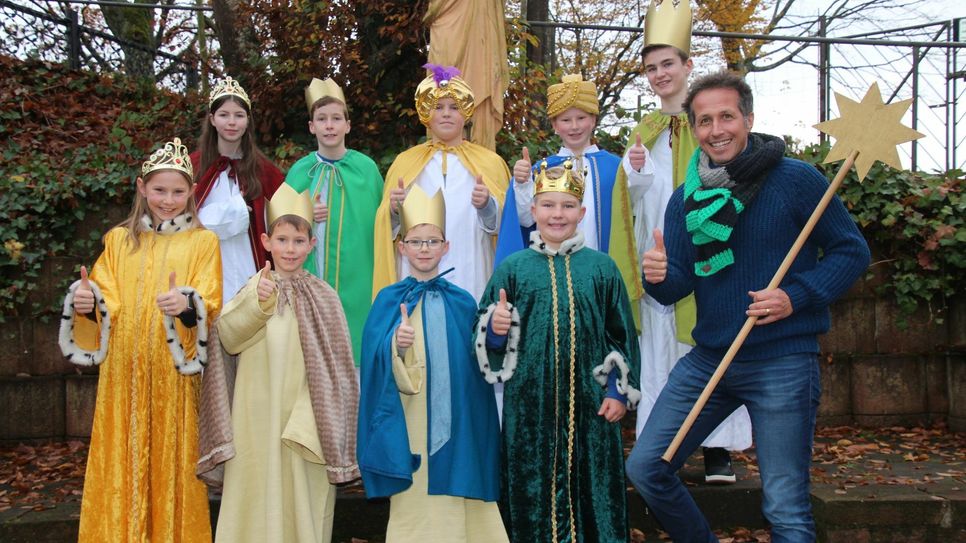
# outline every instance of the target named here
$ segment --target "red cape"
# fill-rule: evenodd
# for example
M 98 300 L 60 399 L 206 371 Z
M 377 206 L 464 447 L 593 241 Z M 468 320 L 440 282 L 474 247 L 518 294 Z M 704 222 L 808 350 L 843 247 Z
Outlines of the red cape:
M 270 256 L 265 252 L 260 240 L 261 234 L 266 233 L 266 203 L 273 195 L 276 190 L 284 181 L 284 175 L 270 160 L 262 159 L 258 163 L 259 179 L 262 189 L 262 195 L 256 199 L 252 200 L 245 196 L 246 201 L 249 207 L 249 239 L 255 262 L 255 269 L 262 269 L 266 260 L 271 260 Z M 204 172 L 195 186 L 195 201 L 200 210 L 213 185 L 213 181 L 217 179 L 221 171 L 219 161 L 215 161 L 208 170 Z M 194 171 L 198 171 L 200 159 L 200 152 L 196 151 L 190 155 Z

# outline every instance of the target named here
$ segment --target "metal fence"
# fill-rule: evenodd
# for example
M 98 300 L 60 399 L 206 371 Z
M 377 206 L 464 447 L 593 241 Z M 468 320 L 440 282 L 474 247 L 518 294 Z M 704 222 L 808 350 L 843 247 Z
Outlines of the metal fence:
M 63 8 L 63 18 L 52 9 L 44 11 L 8 0 L 0 0 L 0 53 L 15 57 L 67 64 L 73 69 L 85 69 L 106 73 L 128 71 L 124 63 L 132 54 L 141 53 L 152 65 L 153 78 L 160 84 L 175 91 L 182 91 L 199 86 L 198 62 L 187 55 L 176 55 L 157 48 L 119 38 L 102 29 L 82 24 L 80 15 L 75 9 Z M 143 9 L 136 5 L 126 4 L 134 9 Z
M 831 97 L 833 91 L 858 100 L 873 81 L 878 81 L 884 99 L 888 102 L 912 98 L 913 104 L 904 122 L 925 134 L 926 138 L 899 146 L 904 166 L 917 171 L 941 171 L 966 168 L 966 133 L 958 126 L 966 113 L 966 105 L 960 103 L 966 88 L 966 43 L 962 42 L 966 19 L 959 19 L 840 37 L 826 36 L 821 30 L 817 36 L 785 36 L 695 31 L 694 36 L 710 38 L 735 38 L 789 43 L 806 45 L 794 58 L 767 72 L 750 73 L 747 77 L 755 92 L 755 129 L 775 134 L 788 135 L 807 143 L 818 141 L 823 137 L 811 126 L 837 115 L 837 107 Z M 592 32 L 643 32 L 639 27 L 536 21 L 528 21 L 529 26 L 554 28 L 555 32 L 581 30 Z M 704 58 L 695 60 L 697 72 L 721 69 L 720 62 Z M 636 101 L 646 103 L 653 100 L 653 96 L 642 96 Z
M 966 130 L 961 128 L 966 106 L 960 103 L 966 91 L 966 43 L 962 43 L 966 19 L 959 19 L 830 38 L 822 30 L 814 37 L 764 35 L 695 31 L 694 35 L 713 38 L 728 37 L 807 44 L 793 60 L 767 72 L 748 75 L 756 96 L 756 128 L 797 137 L 805 142 L 818 140 L 820 135 L 810 126 L 835 115 L 836 105 L 831 98 L 832 90 L 857 98 L 874 81 L 878 81 L 886 101 L 913 98 L 913 104 L 905 122 L 926 135 L 925 139 L 900 146 L 904 164 L 915 170 L 966 169 Z M 76 69 L 84 68 L 100 72 L 124 72 L 126 56 L 139 53 L 149 56 L 157 83 L 178 91 L 199 86 L 199 61 L 189 46 L 180 55 L 117 38 L 105 29 L 81 23 L 78 13 L 66 3 L 56 4 L 61 10 L 47 9 L 43 11 L 7 0 L 0 0 L 0 54 L 65 63 Z M 550 27 L 556 32 L 582 30 L 601 32 L 642 32 L 640 27 L 578 24 L 529 20 L 528 25 Z M 114 5 L 134 9 L 209 11 L 205 6 L 149 6 L 110 1 L 78 0 L 68 4 Z M 188 19 L 185 32 L 199 32 Z M 96 11 L 85 12 L 97 23 Z

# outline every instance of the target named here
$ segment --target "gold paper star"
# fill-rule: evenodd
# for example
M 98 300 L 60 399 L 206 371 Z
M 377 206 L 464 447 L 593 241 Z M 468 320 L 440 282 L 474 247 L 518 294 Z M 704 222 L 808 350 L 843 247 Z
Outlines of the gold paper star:
M 840 111 L 841 117 L 814 125 L 815 128 L 835 138 L 836 142 L 829 152 L 823 163 L 829 163 L 847 158 L 853 152 L 857 152 L 855 166 L 859 181 L 862 181 L 875 161 L 879 160 L 897 169 L 902 169 L 896 147 L 897 145 L 923 137 L 921 133 L 901 124 L 901 119 L 913 101 L 909 99 L 890 104 L 884 104 L 877 84 L 873 82 L 861 102 L 856 102 L 841 94 L 835 93 L 836 100 Z

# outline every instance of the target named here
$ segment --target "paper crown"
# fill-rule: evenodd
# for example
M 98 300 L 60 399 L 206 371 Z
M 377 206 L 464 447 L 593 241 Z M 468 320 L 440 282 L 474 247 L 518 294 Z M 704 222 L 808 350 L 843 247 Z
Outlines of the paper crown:
M 215 101 L 224 96 L 235 96 L 241 99 L 247 105 L 250 110 L 251 103 L 247 93 L 241 86 L 239 82 L 230 77 L 226 77 L 216 82 L 209 95 L 209 110 Z
M 547 115 L 551 119 L 562 113 L 571 107 L 575 107 L 592 115 L 599 115 L 599 108 L 596 85 L 591 81 L 583 81 L 581 74 L 569 74 L 563 76 L 561 83 L 551 85 L 548 89 Z
M 644 31 L 644 45 L 645 49 L 651 46 L 660 45 L 673 46 L 683 51 L 690 57 L 690 47 L 693 18 L 689 0 L 653 0 L 646 12 Z
M 564 161 L 563 165 L 548 169 L 546 160 L 540 163 L 535 180 L 535 194 L 547 192 L 561 192 L 570 194 L 582 201 L 584 193 L 585 186 L 582 174 L 574 169 L 573 161 L 568 159 Z
M 286 183 L 282 183 L 276 190 L 268 204 L 268 224 L 271 225 L 280 217 L 284 215 L 295 215 L 300 217 L 312 224 L 313 220 L 313 205 L 308 191 L 300 193 L 296 192 L 291 186 Z
M 442 190 L 437 191 L 431 198 L 426 194 L 419 185 L 413 184 L 401 206 L 401 226 L 400 235 L 404 236 L 411 228 L 421 224 L 430 224 L 439 227 L 445 237 L 445 203 Z
M 189 180 L 193 179 L 193 170 L 187 147 L 182 144 L 180 138 L 175 138 L 171 141 L 166 143 L 160 148 L 153 152 L 147 160 L 142 163 L 141 172 L 141 176 L 145 177 L 149 174 L 155 171 L 165 169 L 170 169 L 182 172 L 187 175 Z
M 464 119 L 469 120 L 475 109 L 475 101 L 472 90 L 466 82 L 460 77 L 461 73 L 457 68 L 425 63 L 423 67 L 433 72 L 418 85 L 415 95 L 415 102 L 417 113 L 421 123 L 427 126 L 439 100 L 444 97 L 448 97 L 454 100 Z
M 313 78 L 311 82 L 305 89 L 305 98 L 308 111 L 311 116 L 312 112 L 312 106 L 321 99 L 327 97 L 331 97 L 340 101 L 345 105 L 347 103 L 342 89 L 335 81 L 328 77 L 325 81 Z

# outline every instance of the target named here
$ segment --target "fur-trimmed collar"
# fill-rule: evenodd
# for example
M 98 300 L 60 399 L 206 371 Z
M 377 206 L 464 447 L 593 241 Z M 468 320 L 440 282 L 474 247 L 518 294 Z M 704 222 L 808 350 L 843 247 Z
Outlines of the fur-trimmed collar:
M 557 250 L 549 248 L 543 240 L 538 230 L 531 232 L 529 248 L 534 250 L 542 254 L 551 256 L 560 255 L 570 255 L 581 249 L 585 246 L 585 236 L 579 229 L 574 236 L 562 242 Z
M 142 231 L 153 232 L 165 235 L 170 235 L 196 227 L 198 223 L 194 216 L 188 213 L 184 213 L 172 219 L 163 221 L 156 226 L 152 224 L 151 214 L 147 213 L 142 216 L 140 225 Z

